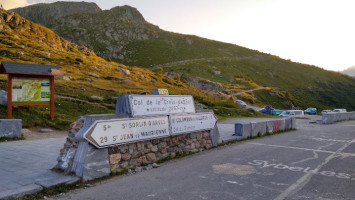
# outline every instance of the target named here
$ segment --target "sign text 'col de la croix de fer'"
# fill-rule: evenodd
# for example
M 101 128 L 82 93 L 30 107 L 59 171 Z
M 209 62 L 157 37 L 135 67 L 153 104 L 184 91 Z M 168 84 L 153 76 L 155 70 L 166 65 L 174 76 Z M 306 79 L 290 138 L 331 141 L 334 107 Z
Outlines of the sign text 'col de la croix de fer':
M 192 96 L 184 95 L 129 95 L 129 100 L 133 118 L 134 117 L 141 116 L 166 115 L 186 113 L 195 113 L 194 101 Z

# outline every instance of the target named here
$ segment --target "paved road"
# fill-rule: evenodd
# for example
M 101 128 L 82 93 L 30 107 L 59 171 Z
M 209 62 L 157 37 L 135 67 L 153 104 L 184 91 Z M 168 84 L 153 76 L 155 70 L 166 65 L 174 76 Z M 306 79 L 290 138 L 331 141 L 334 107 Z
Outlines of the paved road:
M 355 121 L 342 122 L 332 125 L 310 124 L 308 120 L 300 120 L 298 130 L 282 134 L 242 142 L 227 146 L 221 147 L 176 160 L 165 163 L 159 168 L 132 175 L 122 176 L 105 181 L 90 188 L 77 190 L 54 198 L 58 199 L 163 199 L 179 199 L 190 200 L 201 199 L 266 200 L 270 199 L 277 200 L 285 199 L 296 200 L 353 200 L 355 196 Z

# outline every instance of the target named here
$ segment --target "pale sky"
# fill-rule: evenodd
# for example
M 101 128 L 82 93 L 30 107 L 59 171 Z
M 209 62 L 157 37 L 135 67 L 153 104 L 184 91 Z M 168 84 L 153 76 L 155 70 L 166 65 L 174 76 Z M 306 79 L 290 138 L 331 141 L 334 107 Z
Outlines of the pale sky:
M 285 59 L 291 59 L 292 61 L 314 65 L 328 70 L 341 71 L 355 64 L 355 0 L 230 0 L 92 0 L 89 2 L 95 2 L 103 9 L 109 9 L 115 6 L 129 5 L 138 9 L 147 21 L 158 26 L 164 30 L 186 34 L 190 34 L 211 39 L 235 44 L 275 55 Z M 6 10 L 40 2 L 52 2 L 56 0 L 0 0 Z

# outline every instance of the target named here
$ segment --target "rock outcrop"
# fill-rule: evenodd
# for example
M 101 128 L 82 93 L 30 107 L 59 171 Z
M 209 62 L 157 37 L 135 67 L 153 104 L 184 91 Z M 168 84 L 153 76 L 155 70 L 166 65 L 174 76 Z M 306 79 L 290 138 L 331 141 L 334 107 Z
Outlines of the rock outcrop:
M 27 19 L 42 25 L 47 26 L 54 23 L 58 19 L 68 15 L 76 14 L 81 13 L 97 13 L 103 10 L 94 3 L 82 2 L 68 2 L 60 1 L 49 4 L 43 3 L 36 4 L 21 8 L 18 8 L 11 10 L 19 14 L 23 17 Z

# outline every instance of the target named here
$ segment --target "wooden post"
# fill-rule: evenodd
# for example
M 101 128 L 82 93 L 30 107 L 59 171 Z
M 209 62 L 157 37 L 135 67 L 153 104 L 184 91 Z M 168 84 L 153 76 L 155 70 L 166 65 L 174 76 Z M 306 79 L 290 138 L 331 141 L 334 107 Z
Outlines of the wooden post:
M 54 99 L 54 92 L 55 94 L 54 87 L 54 76 L 50 76 L 50 116 L 51 120 L 54 120 L 54 106 L 55 108 Z
M 12 119 L 12 75 L 10 74 L 8 74 L 7 89 L 7 117 L 8 119 Z

